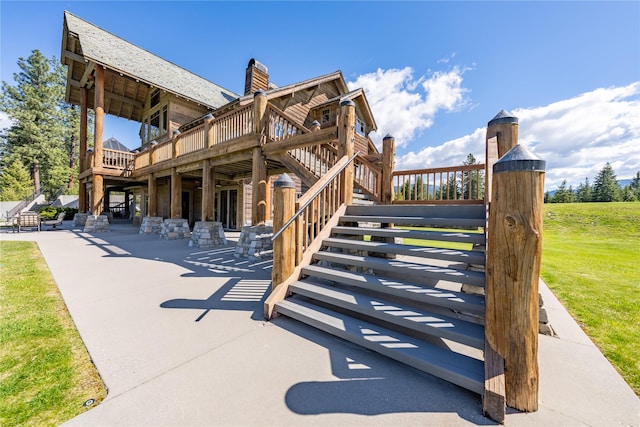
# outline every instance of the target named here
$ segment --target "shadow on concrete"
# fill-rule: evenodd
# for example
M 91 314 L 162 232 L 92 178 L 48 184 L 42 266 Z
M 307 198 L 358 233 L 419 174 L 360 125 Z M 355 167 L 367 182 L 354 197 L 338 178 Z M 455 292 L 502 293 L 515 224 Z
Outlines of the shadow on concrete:
M 290 387 L 285 396 L 285 401 L 290 410 L 301 415 L 313 415 L 333 413 L 343 413 L 365 415 L 374 415 L 398 413 L 456 413 L 460 418 L 478 425 L 499 425 L 482 415 L 481 399 L 478 395 L 398 362 L 389 363 L 389 359 L 351 343 L 285 317 L 278 317 L 272 321 L 275 325 L 327 349 L 330 356 L 332 373 L 339 380 L 323 382 L 319 381 L 301 382 Z
M 246 259 L 234 257 L 235 241 L 229 241 L 228 245 L 205 249 L 189 247 L 189 239 L 171 240 L 160 239 L 159 235 L 138 235 L 139 226 L 128 224 L 117 224 L 111 224 L 111 232 L 86 233 L 77 228 L 72 230 L 77 236 L 85 240 L 87 244 L 98 248 L 104 252 L 104 257 L 130 257 L 174 264 L 186 271 L 179 276 L 188 278 L 207 277 L 222 279 L 228 279 L 224 285 L 205 300 L 195 300 L 180 298 L 173 299 L 163 302 L 160 307 L 170 309 L 190 309 L 203 312 L 194 321 L 201 321 L 211 310 L 237 310 L 251 312 L 252 320 L 263 320 L 263 303 L 270 288 L 272 261 L 250 261 Z

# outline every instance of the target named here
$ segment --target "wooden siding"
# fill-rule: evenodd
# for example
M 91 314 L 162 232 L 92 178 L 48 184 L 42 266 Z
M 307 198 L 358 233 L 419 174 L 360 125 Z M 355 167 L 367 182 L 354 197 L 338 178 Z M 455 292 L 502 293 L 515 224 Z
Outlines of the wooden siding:
M 207 113 L 207 109 L 203 106 L 198 106 L 172 96 L 169 102 L 169 133 L 183 125 L 194 120 L 195 119 L 202 116 Z

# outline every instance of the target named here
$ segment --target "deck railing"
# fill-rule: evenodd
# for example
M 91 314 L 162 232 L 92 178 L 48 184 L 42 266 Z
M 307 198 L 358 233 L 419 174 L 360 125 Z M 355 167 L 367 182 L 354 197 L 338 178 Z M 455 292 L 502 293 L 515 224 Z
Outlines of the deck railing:
M 392 184 L 395 196 L 392 203 L 397 204 L 405 203 L 410 204 L 449 204 L 453 203 L 484 204 L 484 164 L 476 164 L 474 165 L 467 165 L 437 168 L 400 171 L 393 172 Z
M 280 141 L 285 140 L 293 136 L 304 134 L 309 132 L 309 130 L 296 123 L 294 119 L 290 118 L 283 112 L 269 103 L 266 110 L 266 131 L 267 137 L 274 141 Z
M 204 123 L 179 134 L 177 138 L 177 143 L 179 144 L 178 155 L 183 155 L 206 148 L 207 144 Z
M 103 167 L 111 169 L 126 169 L 135 156 L 135 153 L 109 149 L 104 148 L 103 151 Z
M 381 182 L 382 176 L 380 168 L 374 165 L 362 157 L 357 157 L 354 161 L 354 183 L 362 189 L 366 193 L 377 201 L 380 201 L 381 191 Z
M 235 110 L 214 119 L 213 124 L 213 140 L 210 145 L 218 144 L 232 140 L 236 138 L 250 134 L 254 132 L 254 118 L 253 105 L 251 104 L 237 110 Z

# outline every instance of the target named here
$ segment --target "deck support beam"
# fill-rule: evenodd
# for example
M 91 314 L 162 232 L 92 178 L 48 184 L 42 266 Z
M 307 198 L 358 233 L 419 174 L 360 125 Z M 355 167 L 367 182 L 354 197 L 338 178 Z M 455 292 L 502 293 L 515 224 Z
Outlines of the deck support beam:
M 170 218 L 182 218 L 182 176 L 178 174 L 175 167 L 171 169 L 171 207 Z
M 204 160 L 202 168 L 202 211 L 201 215 L 202 221 L 214 221 L 214 209 L 215 187 L 215 180 L 212 167 L 209 160 Z
M 267 199 L 268 195 L 268 187 L 267 164 L 260 147 L 255 147 L 253 151 L 252 178 L 252 225 L 264 225 L 269 216 Z
M 157 180 L 153 174 L 148 174 L 148 206 L 146 214 L 148 216 L 157 216 Z
M 95 119 L 94 120 L 94 166 L 100 169 L 103 165 L 103 145 L 104 113 L 104 68 L 97 66 L 95 72 L 95 83 L 94 106 Z M 99 174 L 93 175 L 92 198 L 92 215 L 100 215 L 104 210 L 104 187 L 103 176 Z

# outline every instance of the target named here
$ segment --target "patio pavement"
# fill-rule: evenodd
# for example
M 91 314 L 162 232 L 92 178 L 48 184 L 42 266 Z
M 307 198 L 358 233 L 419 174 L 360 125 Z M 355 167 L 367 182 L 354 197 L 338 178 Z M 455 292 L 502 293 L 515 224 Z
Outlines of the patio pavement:
M 0 240 L 36 240 L 65 300 L 72 317 L 109 391 L 105 401 L 65 424 L 71 426 L 142 426 L 259 425 L 300 426 L 421 425 L 438 426 L 495 425 L 482 415 L 480 398 L 475 394 L 284 317 L 266 323 L 262 317 L 262 302 L 270 285 L 271 263 L 252 263 L 232 257 L 235 233 L 228 233 L 229 246 L 206 250 L 189 248 L 186 240 L 165 241 L 156 236 L 137 235 L 138 228 L 127 224 L 113 224 L 110 232 L 90 234 L 73 229 L 68 220 L 61 231 L 0 233 Z M 506 426 L 640 426 L 640 400 L 572 319 L 545 285 L 541 287 L 549 318 L 559 338 L 540 336 L 539 349 L 540 383 L 539 410 L 534 413 L 508 412 Z

